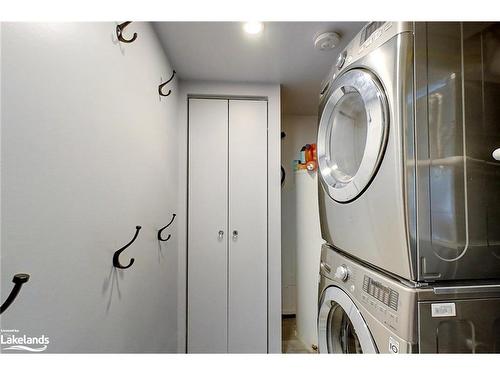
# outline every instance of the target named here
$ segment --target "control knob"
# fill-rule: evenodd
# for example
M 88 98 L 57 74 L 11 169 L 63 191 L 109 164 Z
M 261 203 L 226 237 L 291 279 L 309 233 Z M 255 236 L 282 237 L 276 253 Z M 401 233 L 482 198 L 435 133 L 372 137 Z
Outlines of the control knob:
M 349 274 L 347 267 L 344 265 L 338 266 L 335 272 L 334 277 L 342 281 L 347 281 Z
M 347 53 L 346 51 L 342 51 L 344 52 L 340 53 L 337 59 L 336 63 L 336 67 L 339 71 L 342 68 L 346 59 Z

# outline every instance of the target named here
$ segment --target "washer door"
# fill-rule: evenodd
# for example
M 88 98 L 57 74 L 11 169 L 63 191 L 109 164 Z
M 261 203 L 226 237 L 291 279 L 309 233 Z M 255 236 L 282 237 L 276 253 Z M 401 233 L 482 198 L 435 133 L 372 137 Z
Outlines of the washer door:
M 375 76 L 371 73 L 362 69 L 355 69 L 347 72 L 334 81 L 331 94 L 325 106 L 321 116 L 318 134 L 318 159 L 321 180 L 325 189 L 333 199 L 339 202 L 348 202 L 357 198 L 368 186 L 374 176 L 382 158 L 386 143 L 389 124 L 388 118 L 387 101 L 382 89 Z
M 320 301 L 318 321 L 319 353 L 377 353 L 377 349 L 367 326 L 359 311 L 353 302 L 346 293 L 339 288 L 335 287 L 329 287 L 324 291 Z

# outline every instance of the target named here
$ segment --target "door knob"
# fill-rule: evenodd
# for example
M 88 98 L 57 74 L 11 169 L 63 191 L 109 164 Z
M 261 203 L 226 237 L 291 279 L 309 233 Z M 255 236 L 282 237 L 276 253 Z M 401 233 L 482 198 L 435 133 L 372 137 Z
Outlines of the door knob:
M 233 235 L 233 240 L 236 240 L 238 237 L 238 232 L 237 230 L 233 230 L 232 237 Z
M 493 151 L 492 155 L 494 159 L 500 161 L 500 148 L 498 148 Z
M 225 231 L 221 230 L 218 232 L 218 240 L 222 240 L 223 238 L 224 232 Z

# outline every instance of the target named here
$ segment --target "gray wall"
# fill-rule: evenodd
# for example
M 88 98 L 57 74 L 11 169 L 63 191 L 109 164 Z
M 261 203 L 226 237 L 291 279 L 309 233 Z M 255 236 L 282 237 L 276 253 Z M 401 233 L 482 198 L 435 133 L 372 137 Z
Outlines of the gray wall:
M 50 336 L 49 352 L 173 352 L 177 350 L 177 223 L 184 218 L 178 216 L 171 228 L 172 239 L 160 248 L 156 238 L 157 229 L 168 223 L 177 208 L 179 167 L 176 118 L 177 88 L 174 81 L 171 96 L 160 100 L 157 91 L 158 84 L 169 77 L 172 69 L 150 24 L 133 22 L 127 29 L 127 37 L 138 32 L 138 39 L 132 44 L 117 44 L 114 23 L 63 23 L 53 24 L 3 23 L 1 33 L 1 179 L 1 301 L 6 298 L 12 287 L 12 275 L 19 272 L 29 273 L 31 277 L 12 306 L 1 317 L 1 329 L 18 329 L 20 334 Z M 136 263 L 128 270 L 117 270 L 112 267 L 112 253 L 131 239 L 137 225 L 144 226 L 137 241 L 122 254 L 124 264 L 133 256 Z

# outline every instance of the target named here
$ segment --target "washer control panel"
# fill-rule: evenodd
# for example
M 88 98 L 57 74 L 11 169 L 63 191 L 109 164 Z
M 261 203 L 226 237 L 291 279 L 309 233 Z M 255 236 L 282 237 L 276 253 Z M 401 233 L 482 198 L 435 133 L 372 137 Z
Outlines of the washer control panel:
M 393 337 L 398 337 L 409 342 L 415 342 L 417 333 L 413 324 L 417 309 L 417 288 L 405 284 L 381 272 L 359 263 L 337 251 L 325 243 L 321 251 L 320 283 L 323 287 L 334 285 L 347 293 L 367 321 L 373 318 L 390 331 Z
M 363 282 L 363 290 L 367 293 L 395 311 L 397 311 L 398 307 L 398 301 L 399 295 L 396 291 L 369 277 L 365 275 Z
M 362 288 L 364 293 L 361 293 L 361 301 L 370 312 L 386 325 L 395 331 L 399 331 L 399 323 L 400 323 L 398 314 L 399 298 L 399 293 L 381 282 L 376 280 L 369 276 L 364 275 Z

